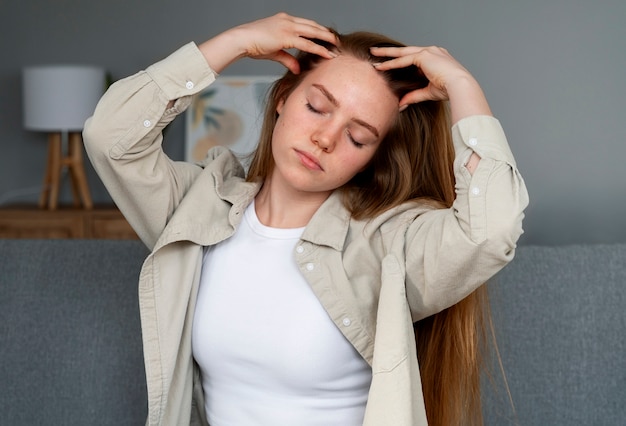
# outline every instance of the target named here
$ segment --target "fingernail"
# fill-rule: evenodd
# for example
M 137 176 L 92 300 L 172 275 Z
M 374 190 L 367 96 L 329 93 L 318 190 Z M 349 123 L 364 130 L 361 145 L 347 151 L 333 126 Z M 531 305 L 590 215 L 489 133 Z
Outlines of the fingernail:
M 402 105 L 399 107 L 399 111 L 400 113 L 404 111 L 408 106 L 408 104 L 404 104 L 406 105 Z

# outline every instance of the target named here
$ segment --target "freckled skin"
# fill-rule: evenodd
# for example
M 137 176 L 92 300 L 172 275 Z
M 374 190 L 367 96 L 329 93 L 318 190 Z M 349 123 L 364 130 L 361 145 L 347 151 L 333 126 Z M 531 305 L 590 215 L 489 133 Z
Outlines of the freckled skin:
M 285 101 L 280 103 L 277 109 L 279 116 L 274 132 L 272 147 L 276 166 L 269 180 L 272 186 L 295 192 L 306 192 L 316 197 L 325 198 L 335 189 L 343 185 L 366 166 L 375 153 L 380 141 L 398 114 L 398 98 L 392 93 L 379 73 L 368 63 L 349 56 L 340 56 L 334 59 L 324 61 L 304 79 Z M 378 130 L 377 136 L 361 122 Z

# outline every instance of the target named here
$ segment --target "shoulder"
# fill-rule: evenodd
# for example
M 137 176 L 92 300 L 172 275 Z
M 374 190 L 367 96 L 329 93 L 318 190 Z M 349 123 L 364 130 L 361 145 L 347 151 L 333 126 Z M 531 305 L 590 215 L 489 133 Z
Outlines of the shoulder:
M 391 208 L 373 218 L 362 221 L 365 228 L 384 230 L 388 230 L 400 228 L 404 229 L 408 226 L 438 213 L 444 212 L 449 209 L 439 208 L 426 200 L 412 200 Z
M 207 171 L 220 173 L 224 178 L 231 177 L 236 177 L 241 178 L 245 177 L 245 172 L 240 160 L 235 155 L 232 151 L 222 146 L 215 146 L 207 151 L 205 158 L 197 164 Z

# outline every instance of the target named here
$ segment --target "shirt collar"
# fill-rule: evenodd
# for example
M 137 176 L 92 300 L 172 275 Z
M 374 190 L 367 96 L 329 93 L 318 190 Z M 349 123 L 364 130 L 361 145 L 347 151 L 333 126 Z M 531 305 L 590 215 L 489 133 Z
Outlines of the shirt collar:
M 336 250 L 341 251 L 344 246 L 350 223 L 351 217 L 349 211 L 345 208 L 340 191 L 334 191 L 316 212 L 307 226 L 302 236 L 302 239 L 318 245 L 328 246 Z
M 246 182 L 243 178 L 243 171 L 236 168 L 234 173 L 223 174 L 223 170 L 232 170 L 234 158 L 230 155 L 221 155 L 217 162 L 225 161 L 227 166 L 217 167 L 210 171 L 204 171 L 190 190 L 187 202 L 183 209 L 185 213 L 174 215 L 170 230 L 175 229 L 175 234 L 163 239 L 162 243 L 183 239 L 189 239 L 203 245 L 214 243 L 218 239 L 230 232 L 231 226 L 237 227 L 245 209 L 252 201 L 260 189 L 262 184 Z M 339 251 L 343 250 L 351 219 L 349 211 L 344 207 L 340 191 L 334 191 L 315 213 L 302 235 L 302 239 L 317 245 L 327 246 Z M 215 190 L 219 198 L 231 204 L 229 219 L 225 220 L 198 213 L 206 210 L 205 195 L 206 185 L 215 184 Z M 191 199 L 195 202 L 188 203 Z

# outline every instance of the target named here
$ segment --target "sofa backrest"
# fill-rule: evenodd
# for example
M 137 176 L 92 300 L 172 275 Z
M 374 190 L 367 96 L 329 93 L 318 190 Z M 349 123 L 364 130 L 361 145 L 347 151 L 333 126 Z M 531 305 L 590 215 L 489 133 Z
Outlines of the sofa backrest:
M 147 251 L 139 241 L 49 240 L 0 240 L 0 425 L 142 425 L 146 416 L 146 396 L 137 295 L 137 282 L 140 268 Z M 626 418 L 626 244 L 552 247 L 520 246 L 514 261 L 491 281 L 490 293 L 500 352 L 516 412 L 512 409 L 495 365 L 493 386 L 487 380 L 484 387 L 485 424 L 489 426 L 512 425 L 623 425 Z
M 147 412 L 146 391 L 137 296 L 137 282 L 141 265 L 148 251 L 137 241 L 55 240 L 0 240 L 0 425 L 112 425 L 144 425 Z
M 515 415 L 512 410 L 503 386 L 492 387 L 486 382 L 485 400 L 486 425 L 626 425 L 626 244 L 611 245 L 578 245 L 554 247 L 520 246 L 516 258 L 492 282 L 490 292 L 501 357 L 516 411 Z M 496 385 L 500 376 L 494 374 Z

